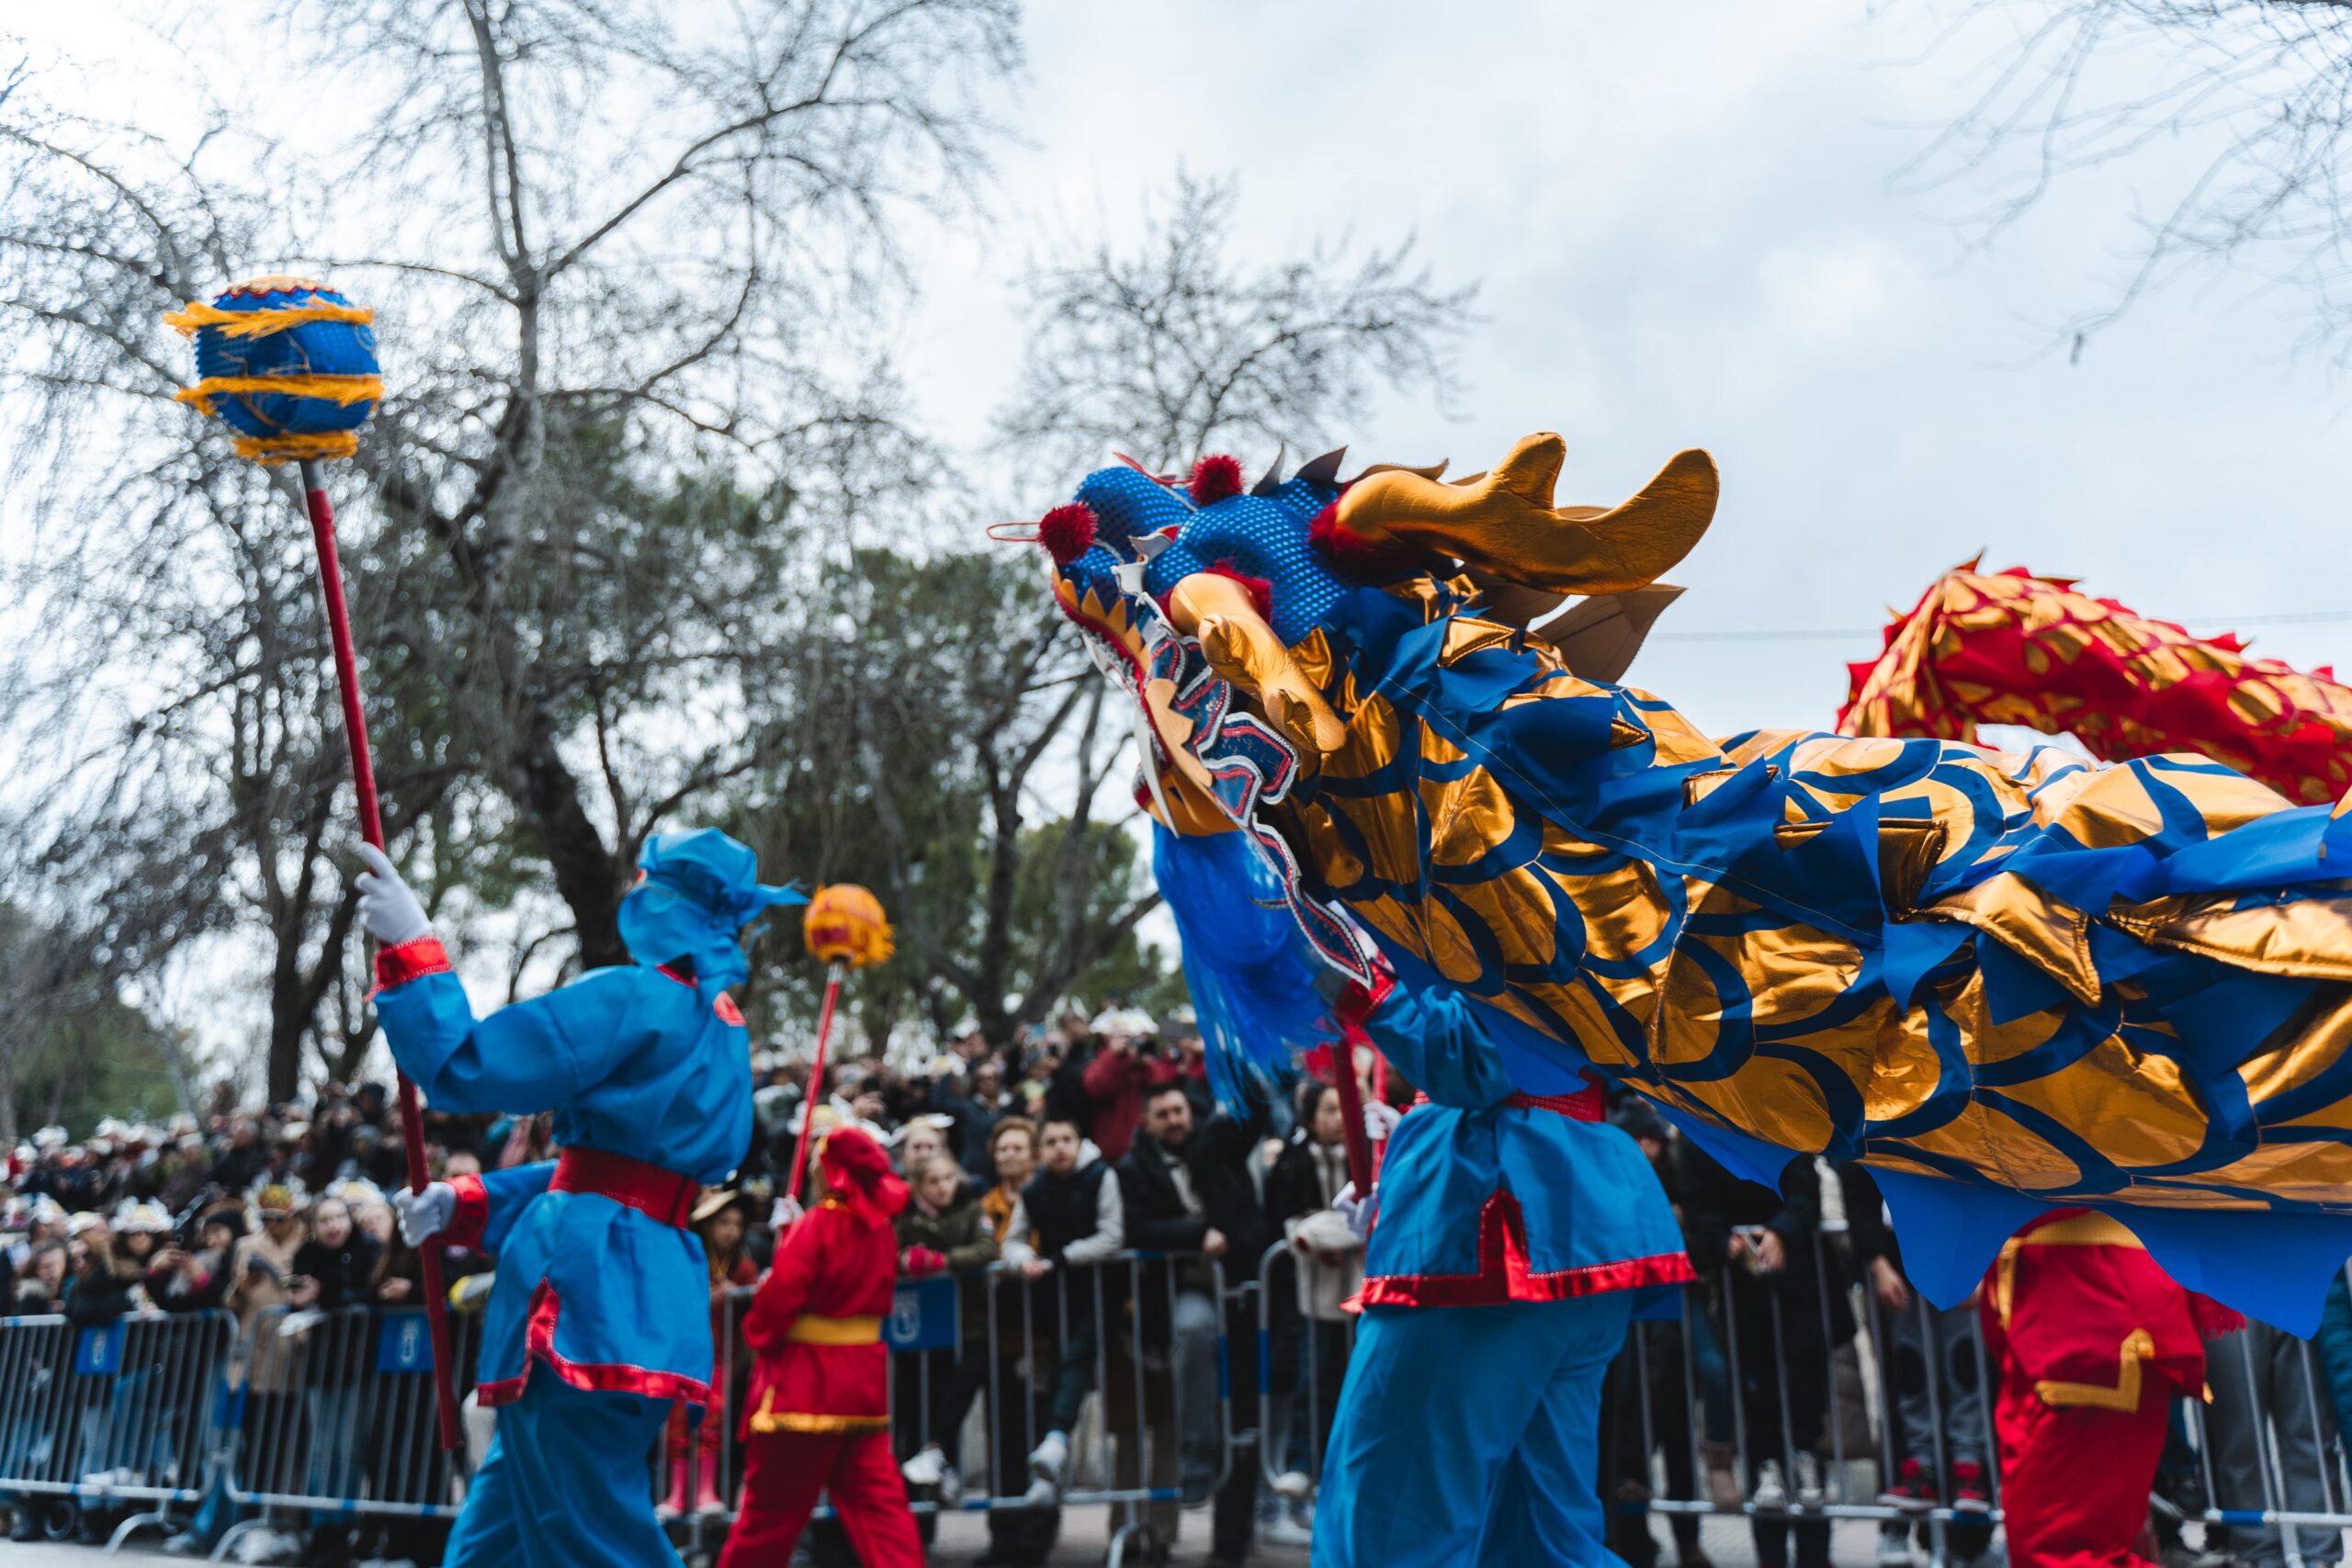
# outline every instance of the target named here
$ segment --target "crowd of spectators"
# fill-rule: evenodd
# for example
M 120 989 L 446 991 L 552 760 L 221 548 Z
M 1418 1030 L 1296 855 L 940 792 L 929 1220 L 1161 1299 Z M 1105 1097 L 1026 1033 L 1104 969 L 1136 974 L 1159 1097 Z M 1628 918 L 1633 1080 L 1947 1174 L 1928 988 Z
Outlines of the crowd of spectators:
M 818 1099 L 820 1121 L 856 1122 L 884 1141 L 916 1195 L 900 1222 L 901 1268 L 911 1277 L 1004 1267 L 1027 1329 L 991 1344 L 967 1312 L 969 1349 L 928 1357 L 931 1371 L 905 1392 L 924 1411 L 900 1447 L 920 1494 L 953 1498 L 962 1483 L 948 1452 L 986 1382 L 988 1362 L 1038 1392 L 1037 1406 L 990 1437 L 1004 1451 L 1001 1485 L 1029 1488 L 1031 1506 L 991 1518 L 1001 1562 L 1042 1561 L 1084 1401 L 1122 1395 L 1097 1375 L 1105 1359 L 1148 1344 L 1146 1411 L 1119 1414 L 1157 1423 L 1168 1483 L 1204 1495 L 1218 1463 L 1215 1348 L 1222 1320 L 1207 1262 L 1253 1272 L 1266 1246 L 1317 1213 L 1317 1257 L 1338 1262 L 1358 1246 L 1328 1204 L 1342 1180 L 1335 1096 L 1310 1097 L 1304 1128 L 1288 1084 L 1244 1124 L 1216 1111 L 1198 1037 L 1116 1007 L 1090 1020 L 1074 1013 L 1000 1050 L 969 1034 L 911 1070 L 874 1055 L 834 1064 Z M 418 1303 L 422 1260 L 400 1237 L 386 1196 L 408 1179 L 398 1100 L 381 1083 L 320 1084 L 306 1102 L 241 1108 L 224 1094 L 207 1111 L 151 1125 L 105 1121 L 81 1140 L 47 1127 L 13 1151 L 0 1203 L 0 1311 L 94 1323 L 127 1315 L 224 1311 L 248 1341 L 293 1314 Z M 810 1100 L 801 1062 L 755 1057 L 755 1138 L 736 1178 L 696 1205 L 694 1221 L 710 1260 L 714 1332 L 732 1334 L 729 1300 L 761 1277 L 787 1212 L 777 1203 Z M 548 1117 L 455 1116 L 425 1111 L 428 1176 L 444 1179 L 542 1160 L 554 1153 Z M 1261 1525 L 1280 1540 L 1304 1539 L 1305 1449 L 1294 1460 L 1284 1440 L 1285 1495 L 1258 1499 L 1255 1466 L 1236 1464 L 1217 1507 L 1219 1559 L 1238 1562 Z M 251 1357 L 244 1421 L 301 1430 L 313 1454 L 351 1448 L 351 1423 L 328 1407 L 292 1408 L 288 1349 Z M 670 1437 L 663 1511 L 670 1516 L 724 1508 L 714 1486 L 729 1429 L 723 1385 L 715 1416 Z M 1193 1256 L 1169 1290 L 1096 1283 L 1084 1266 L 1136 1247 Z M 286 1549 L 329 1560 L 363 1550 L 336 1524 Z M 444 1269 L 454 1281 L 489 1274 L 494 1259 L 445 1247 Z M 1327 1430 L 1345 1348 L 1321 1359 L 1319 1417 Z M 232 1511 L 208 1507 L 186 1544 L 209 1548 Z M 124 1470 L 80 1479 L 146 1486 L 155 1478 Z M 1254 1344 L 1255 1323 L 1222 1325 Z
M 956 1503 L 968 1416 L 993 1387 L 980 1436 L 994 1493 L 1025 1492 L 1023 1506 L 991 1510 L 989 1562 L 1044 1562 L 1091 1401 L 1106 1430 L 1151 1434 L 1114 1447 L 1112 1485 L 1211 1501 L 1211 1562 L 1240 1562 L 1257 1542 L 1307 1539 L 1313 1474 L 1346 1371 L 1362 1247 L 1332 1205 L 1347 1178 L 1339 1094 L 1303 1077 L 1270 1086 L 1245 1115 L 1214 1103 L 1198 1038 L 1119 1008 L 1088 1020 L 1072 1014 L 1000 1049 L 971 1034 L 910 1069 L 872 1055 L 834 1064 L 816 1098 L 820 1121 L 861 1123 L 887 1145 L 915 1196 L 898 1224 L 902 1273 L 961 1278 L 959 1342 L 897 1360 L 899 1451 L 915 1496 Z M 1881 1461 L 1881 1502 L 1906 1512 L 1881 1532 L 1882 1568 L 1928 1548 L 1926 1512 L 1949 1509 L 1941 1548 L 1951 1560 L 1994 1559 L 1992 1447 L 1971 1308 L 1928 1309 L 1910 1288 L 1879 1192 L 1861 1167 L 1794 1161 L 1779 1190 L 1736 1179 L 1635 1099 L 1619 1098 L 1610 1115 L 1647 1154 L 1676 1206 L 1700 1280 L 1679 1321 L 1638 1325 L 1610 1381 L 1601 1420 L 1614 1548 L 1633 1568 L 1653 1568 L 1661 1551 L 1641 1506 L 1662 1472 L 1670 1495 L 1751 1504 L 1758 1564 L 1828 1568 L 1828 1523 L 1773 1511 L 1823 1504 L 1833 1454 Z M 224 1312 L 249 1340 L 266 1320 L 419 1301 L 422 1259 L 400 1240 L 385 1194 L 407 1179 L 398 1101 L 381 1084 L 321 1085 L 306 1103 L 241 1109 L 228 1101 L 154 1125 L 103 1122 L 80 1141 L 46 1127 L 13 1152 L 0 1204 L 0 1312 L 96 1323 L 125 1315 Z M 2341 1415 L 2352 1415 L 2352 1293 L 2339 1286 L 2315 1357 L 2268 1330 L 2211 1348 L 2213 1393 L 2192 1452 L 2185 1431 L 2159 1484 L 2193 1517 L 2208 1472 L 2235 1495 L 2262 1486 L 2256 1436 L 2269 1406 L 2292 1407 L 2276 1477 L 2298 1507 L 2324 1506 Z M 755 1138 L 735 1179 L 697 1203 L 721 1367 L 739 1386 L 750 1362 L 735 1335 L 742 1296 L 765 1270 L 810 1095 L 800 1062 L 755 1058 Z M 246 1359 L 243 1420 L 303 1432 L 302 1473 L 279 1488 L 329 1494 L 379 1463 L 354 1416 L 297 1387 L 283 1348 Z M 447 1178 L 550 1157 L 549 1119 L 427 1114 L 428 1174 Z M 708 1419 L 673 1426 L 665 1458 L 665 1515 L 726 1511 L 733 1393 L 721 1374 Z M 2164 1544 L 2169 1568 L 2335 1561 L 2335 1532 L 2238 1529 L 2193 1551 L 2173 1529 Z M 363 1552 L 345 1521 L 287 1546 L 320 1562 Z M 1868 1327 L 1884 1427 L 1861 1414 L 1858 1330 Z M 1694 1515 L 1668 1516 L 1679 1568 L 1708 1568 Z M 494 1259 L 445 1247 L 445 1270 L 481 1295 Z M 208 1548 L 232 1514 L 211 1500 L 186 1540 Z M 431 1561 L 430 1528 L 372 1544 Z M 1268 1446 L 1221 1464 L 1227 1423 Z M 1236 1292 L 1272 1258 L 1261 1337 L 1256 1300 Z M 1155 1534 L 1175 1540 L 1179 1509 L 1150 1506 Z M 100 1469 L 81 1480 L 148 1485 L 151 1475 Z M 1413 1092 L 1390 1074 L 1393 1104 Z

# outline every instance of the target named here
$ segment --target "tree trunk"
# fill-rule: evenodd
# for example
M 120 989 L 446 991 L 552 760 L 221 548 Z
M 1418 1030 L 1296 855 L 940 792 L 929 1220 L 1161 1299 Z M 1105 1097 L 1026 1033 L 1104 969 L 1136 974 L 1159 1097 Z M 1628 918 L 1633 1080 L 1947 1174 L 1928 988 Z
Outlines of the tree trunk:
M 579 781 L 558 754 L 551 716 L 536 707 L 529 716 L 527 737 L 508 765 L 510 793 L 528 812 L 559 890 L 573 916 L 583 969 L 624 965 L 633 961 L 619 935 L 616 915 L 624 893 L 617 860 L 582 804 Z
M 297 929 L 290 934 L 282 929 L 276 933 L 276 955 L 270 981 L 270 1032 L 266 1063 L 266 1095 L 270 1103 L 287 1102 L 298 1098 L 304 1048 L 313 1013 L 309 986 L 300 965 L 300 937 L 298 912 L 295 917 Z

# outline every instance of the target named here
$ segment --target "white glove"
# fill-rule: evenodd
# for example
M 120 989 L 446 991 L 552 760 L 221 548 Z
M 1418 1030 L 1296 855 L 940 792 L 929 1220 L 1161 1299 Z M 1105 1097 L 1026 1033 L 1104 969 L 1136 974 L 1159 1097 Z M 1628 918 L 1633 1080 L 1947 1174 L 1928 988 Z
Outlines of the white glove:
M 1351 1180 L 1334 1197 L 1333 1207 L 1346 1222 L 1351 1231 L 1360 1242 L 1367 1239 L 1373 1222 L 1374 1201 L 1358 1197 L 1354 1184 Z
M 1385 1102 L 1368 1099 L 1363 1105 L 1363 1117 L 1366 1134 L 1373 1143 L 1386 1142 L 1403 1118 L 1403 1113 Z
M 433 1181 L 419 1194 L 402 1187 L 390 1195 L 402 1237 L 410 1247 L 420 1247 L 432 1237 L 447 1232 L 453 1220 L 456 1203 L 455 1187 L 445 1181 Z
M 769 1224 L 772 1230 L 780 1232 L 794 1224 L 803 1212 L 803 1207 L 797 1199 L 789 1195 L 776 1197 L 772 1209 Z
M 358 875 L 356 882 L 360 890 L 359 914 L 369 934 L 383 946 L 397 946 L 427 936 L 431 929 L 424 909 L 381 850 L 365 843 L 358 852 L 368 869 Z

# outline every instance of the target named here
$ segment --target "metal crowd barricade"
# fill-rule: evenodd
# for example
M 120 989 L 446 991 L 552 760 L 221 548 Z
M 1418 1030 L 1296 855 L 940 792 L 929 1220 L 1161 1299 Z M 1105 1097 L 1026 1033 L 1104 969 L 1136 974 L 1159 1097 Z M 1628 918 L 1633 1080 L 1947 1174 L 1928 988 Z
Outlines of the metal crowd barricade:
M 2001 1458 L 1992 1424 L 1998 1382 L 1974 1306 L 1940 1313 L 1914 1292 L 1899 1313 L 1838 1268 L 1837 1228 L 1827 1226 L 1812 1240 L 1812 1291 L 1734 1284 L 1728 1270 L 1683 1291 L 1675 1322 L 1635 1325 L 1611 1379 L 1617 1407 L 1604 1412 L 1602 1475 L 1620 1526 L 1647 1530 L 1646 1515 L 1675 1522 L 1727 1516 L 1793 1526 L 1870 1520 L 1887 1535 L 1914 1539 L 1935 1565 L 1983 1560 L 2003 1518 Z M 2206 1341 L 2207 1380 L 2214 1399 L 2178 1401 L 2165 1460 L 2157 1469 L 2151 1513 L 2170 1530 L 2201 1526 L 2201 1550 L 2245 1562 L 2274 1556 L 2292 1568 L 2326 1568 L 2344 1560 L 2344 1531 L 2352 1526 L 2352 1467 L 2334 1405 L 2337 1383 L 2352 1404 L 2352 1364 L 2330 1370 L 2315 1346 L 2258 1325 Z M 1896 1500 L 1890 1491 L 1907 1455 L 1939 1490 L 1933 1506 Z M 1980 1462 L 1986 1494 L 1979 1505 L 1962 1506 L 1951 1492 L 1956 1461 Z M 1867 1450 L 1856 1448 L 1841 1417 L 1842 1394 L 1856 1392 L 1873 1432 Z M 1844 1369 L 1835 1308 L 1841 1298 L 1855 1319 L 1854 1371 Z M 1820 1344 L 1793 1344 L 1794 1314 L 1820 1316 Z M 1709 1495 L 1710 1447 L 1715 1448 L 1729 1495 Z M 1800 1484 L 1798 1454 L 1819 1465 L 1817 1490 Z M 1767 1460 L 1780 1470 L 1778 1496 L 1762 1481 Z M 1858 1370 L 1861 1389 L 1840 1387 Z
M 266 1527 L 275 1515 L 296 1514 L 310 1524 L 369 1516 L 433 1518 L 455 1517 L 465 1459 L 443 1451 L 437 1437 L 430 1340 L 422 1309 L 351 1307 L 332 1312 L 293 1311 L 280 1305 L 258 1314 L 242 1341 L 222 1413 L 225 1491 L 232 1502 L 257 1510 L 224 1535 L 213 1556 L 222 1560 L 243 1532 Z M 480 1343 L 481 1314 L 453 1314 L 453 1345 L 461 1393 L 471 1389 Z
M 0 1492 L 21 1497 L 69 1497 L 76 1502 L 143 1502 L 153 1506 L 114 1530 L 119 1543 L 138 1524 L 162 1522 L 164 1506 L 203 1495 L 211 1419 L 209 1404 L 233 1327 L 219 1311 L 188 1314 L 144 1314 L 96 1324 L 76 1324 L 58 1316 L 0 1320 Z
M 1665 1517 L 1679 1539 L 1697 1540 L 1696 1522 L 1709 1517 L 1747 1517 L 1760 1528 L 1834 1529 L 1841 1521 L 1874 1521 L 1887 1535 L 1917 1536 L 1935 1564 L 1981 1556 L 1999 1519 L 1998 1462 L 1990 1426 L 1992 1381 L 1973 1313 L 1943 1316 L 1913 1293 L 1899 1342 L 1886 1308 L 1842 1266 L 1842 1226 L 1828 1225 L 1791 1247 L 1795 1256 L 1780 1274 L 1749 1273 L 1739 1260 L 1680 1292 L 1674 1310 L 1634 1323 L 1609 1382 L 1601 1437 L 1604 1493 L 1623 1528 L 1647 1532 L 1646 1515 Z M 1897 1501 L 1893 1495 L 1906 1420 L 1931 1450 L 1914 1455 L 1946 1491 L 1933 1505 Z M 1984 1508 L 1958 1506 L 1949 1493 L 1957 1447 L 1982 1462 L 1990 1491 Z M 1857 1417 L 1871 1430 L 1867 1438 L 1849 1426 Z
M 1110 1562 L 1172 1539 L 1185 1490 L 1186 1434 L 1192 1435 L 1196 1484 L 1222 1486 L 1235 1463 L 1224 1270 L 1217 1260 L 1131 1250 L 1090 1265 L 1058 1267 L 1033 1281 L 1010 1266 L 901 1283 L 885 1337 L 893 1349 L 890 1385 L 893 1449 L 901 1462 L 935 1441 L 962 1483 L 956 1496 L 911 1496 L 918 1517 L 949 1510 L 999 1516 L 999 1528 L 1052 1535 L 1062 1509 L 1102 1506 L 1117 1509 Z M 673 1447 L 657 1479 L 657 1497 L 688 1503 L 678 1520 L 690 1550 L 708 1549 L 740 1509 L 748 1364 L 741 1324 L 755 1292 L 729 1292 L 714 1329 L 718 1359 L 713 1383 L 725 1390 L 722 1429 Z M 1063 1483 L 1049 1494 L 1030 1472 L 1030 1456 L 1050 1429 L 1059 1400 L 1071 1448 Z M 717 1467 L 716 1506 L 695 1509 L 701 1466 Z
M 233 1323 L 222 1313 L 145 1314 L 89 1325 L 54 1317 L 0 1319 L 0 1493 L 21 1498 L 50 1496 L 92 1505 L 145 1504 L 153 1506 L 126 1519 L 114 1534 L 117 1544 L 140 1524 L 160 1524 L 169 1505 L 194 1502 L 208 1480 L 214 1391 L 231 1343 Z
M 1345 1312 L 1331 1319 L 1315 1310 L 1329 1268 L 1309 1252 L 1280 1240 L 1261 1256 L 1255 1285 L 1261 1427 L 1255 1445 L 1262 1483 L 1289 1503 L 1310 1502 L 1319 1487 L 1324 1452 L 1336 1415 L 1340 1386 L 1354 1344 L 1358 1317 Z
M 917 1513 L 982 1512 L 1000 1529 L 1051 1538 L 1064 1508 L 1114 1508 L 1113 1562 L 1168 1542 L 1186 1492 L 1219 1486 L 1244 1462 L 1281 1495 L 1303 1501 L 1317 1481 L 1356 1320 L 1317 1314 L 1321 1263 L 1280 1243 L 1227 1279 L 1216 1260 L 1133 1252 L 1029 1280 L 1010 1268 L 902 1282 L 888 1323 L 893 1450 L 901 1461 L 935 1441 L 963 1481 L 955 1495 L 916 1494 Z M 1841 1267 L 1834 1228 L 1813 1236 L 1804 1279 L 1748 1280 L 1724 1272 L 1684 1291 L 1663 1319 L 1636 1324 L 1611 1373 L 1603 1405 L 1600 1473 L 1617 1529 L 1648 1531 L 1658 1517 L 1692 1540 L 1710 1516 L 1815 1529 L 1858 1520 L 1913 1539 L 1938 1565 L 1980 1558 L 1999 1525 L 2002 1477 L 1990 1429 L 1995 1374 L 1973 1311 L 1940 1314 L 1916 1296 L 1898 1313 Z M 197 1503 L 212 1484 L 254 1514 L 220 1543 L 266 1522 L 452 1517 L 469 1464 L 437 1449 L 424 1320 L 415 1309 L 279 1310 L 260 1314 L 242 1337 L 227 1314 L 149 1314 L 84 1325 L 58 1317 L 0 1318 L 0 1499 L 52 1508 L 70 1527 L 75 1507 L 129 1510 L 114 1539 Z M 2352 1401 L 2352 1364 L 2332 1368 L 2313 1345 L 2257 1326 L 2207 1342 L 2213 1404 L 2185 1400 L 2154 1502 L 2168 1529 L 2202 1529 L 2205 1548 L 2312 1568 L 2339 1563 L 2352 1515 L 2352 1478 L 2334 1395 Z M 741 1504 L 747 1289 L 715 1303 L 717 1404 L 697 1434 L 680 1424 L 647 1459 L 656 1503 L 682 1503 L 673 1531 L 691 1552 L 714 1550 Z M 1253 1336 L 1256 1422 L 1235 1424 L 1233 1325 Z M 1035 1487 L 1029 1455 L 1056 1424 L 1068 1430 L 1072 1450 L 1058 1488 Z M 1886 1492 L 1907 1452 L 1948 1489 L 1932 1507 L 1900 1502 Z M 1961 1507 L 1948 1490 L 1957 1459 L 1982 1457 L 1985 1507 Z M 458 1315 L 459 1385 L 471 1387 L 482 1317 Z

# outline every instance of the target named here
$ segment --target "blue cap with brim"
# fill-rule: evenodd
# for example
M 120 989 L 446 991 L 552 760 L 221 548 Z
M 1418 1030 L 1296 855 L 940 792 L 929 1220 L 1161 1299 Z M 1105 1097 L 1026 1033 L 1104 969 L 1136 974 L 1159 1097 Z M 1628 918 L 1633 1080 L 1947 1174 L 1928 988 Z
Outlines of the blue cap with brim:
M 750 972 L 739 934 L 769 908 L 807 903 L 807 896 L 796 887 L 761 885 L 754 852 L 714 828 L 653 836 L 639 853 L 639 881 L 622 902 L 617 918 L 623 942 L 640 963 L 657 966 L 683 956 L 692 960 L 698 987 L 718 988 L 741 982 Z

